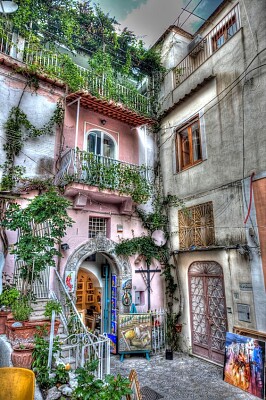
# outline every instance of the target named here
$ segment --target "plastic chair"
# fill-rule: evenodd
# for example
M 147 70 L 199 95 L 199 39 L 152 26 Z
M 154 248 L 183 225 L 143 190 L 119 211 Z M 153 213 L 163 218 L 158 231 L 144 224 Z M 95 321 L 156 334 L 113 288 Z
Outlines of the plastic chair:
M 35 376 L 32 370 L 22 368 L 10 367 L 2 367 L 0 370 L 0 400 L 34 400 L 35 384 Z

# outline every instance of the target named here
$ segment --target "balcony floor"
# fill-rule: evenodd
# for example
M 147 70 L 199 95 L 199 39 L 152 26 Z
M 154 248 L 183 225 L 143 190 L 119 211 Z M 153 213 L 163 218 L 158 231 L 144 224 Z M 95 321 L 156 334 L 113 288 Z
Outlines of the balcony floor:
M 121 104 L 110 100 L 106 100 L 98 98 L 92 95 L 87 91 L 80 90 L 74 93 L 69 94 L 66 99 L 68 105 L 79 97 L 81 106 L 88 109 L 117 120 L 121 121 L 134 127 L 137 127 L 143 125 L 152 125 L 156 122 L 152 119 L 141 115 L 136 112 L 131 110 L 127 108 Z

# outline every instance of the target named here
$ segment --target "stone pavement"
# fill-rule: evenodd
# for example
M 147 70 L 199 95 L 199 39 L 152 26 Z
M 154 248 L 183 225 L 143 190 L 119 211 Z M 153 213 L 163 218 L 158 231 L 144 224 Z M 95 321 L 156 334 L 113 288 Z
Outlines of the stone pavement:
M 131 369 L 135 369 L 137 371 L 140 387 L 144 387 L 148 386 L 161 395 L 164 396 L 162 400 L 252 400 L 258 400 L 258 398 L 243 391 L 223 381 L 223 368 L 198 358 L 180 353 L 174 353 L 174 360 L 166 360 L 164 355 L 160 355 L 152 356 L 150 361 L 146 360 L 144 355 L 131 355 L 130 358 L 124 358 L 124 362 L 120 362 L 119 356 L 111 355 L 111 373 L 116 374 L 120 373 L 123 376 L 128 376 Z M 148 400 L 156 400 L 160 398 L 156 396 Z

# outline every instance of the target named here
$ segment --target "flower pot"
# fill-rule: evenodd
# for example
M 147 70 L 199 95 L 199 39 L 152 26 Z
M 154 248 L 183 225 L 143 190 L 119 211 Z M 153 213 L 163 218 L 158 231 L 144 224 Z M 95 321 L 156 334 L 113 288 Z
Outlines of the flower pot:
M 7 320 L 7 316 L 9 313 L 9 311 L 0 311 L 0 334 L 5 334 L 6 332 L 6 327 L 5 325 Z
M 25 348 L 20 348 L 20 345 L 16 345 L 13 347 L 13 351 L 11 354 L 11 360 L 14 367 L 24 368 L 31 369 L 32 361 L 33 361 L 32 354 L 34 347 L 33 345 L 28 344 L 25 346 L 21 346 Z
M 25 321 L 21 322 L 12 320 L 6 321 L 6 331 L 8 339 L 12 345 L 19 343 L 32 343 L 34 340 L 34 335 L 39 333 L 38 327 L 45 327 L 48 336 L 50 333 L 51 323 L 49 320 L 29 321 Z M 55 324 L 55 330 L 54 334 L 56 334 L 60 325 L 60 321 L 56 319 Z
M 173 351 L 169 349 L 166 349 L 165 354 L 165 358 L 168 360 L 173 360 Z
M 177 324 L 179 323 L 175 324 L 175 330 L 178 334 L 179 333 L 182 331 L 182 324 Z

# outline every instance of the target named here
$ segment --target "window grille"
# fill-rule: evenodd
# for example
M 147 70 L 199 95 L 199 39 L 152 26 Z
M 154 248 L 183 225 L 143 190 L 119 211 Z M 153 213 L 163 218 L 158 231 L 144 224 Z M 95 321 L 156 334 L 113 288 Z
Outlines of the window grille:
M 203 204 L 187 208 L 183 210 L 179 210 L 178 214 L 179 218 L 179 239 L 180 249 L 188 249 L 195 246 L 198 247 L 203 247 L 213 245 L 215 244 L 214 224 L 213 213 L 213 207 L 212 202 L 208 202 Z
M 89 228 L 88 237 L 91 238 L 95 238 L 98 233 L 102 233 L 105 237 L 106 236 L 107 230 L 107 220 L 104 218 L 90 217 L 89 220 Z

